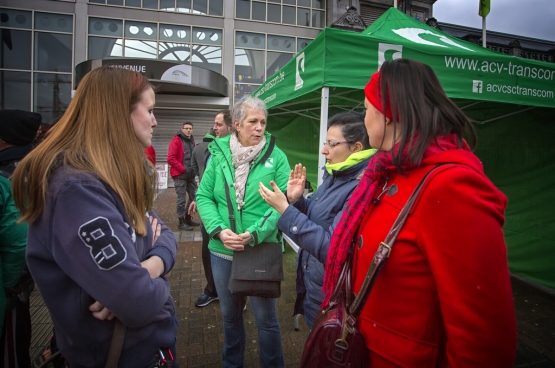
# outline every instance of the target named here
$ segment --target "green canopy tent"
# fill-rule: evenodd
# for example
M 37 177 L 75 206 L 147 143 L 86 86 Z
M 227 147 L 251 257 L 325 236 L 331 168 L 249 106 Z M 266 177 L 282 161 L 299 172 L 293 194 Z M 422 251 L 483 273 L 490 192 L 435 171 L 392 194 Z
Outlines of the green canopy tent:
M 491 51 L 474 44 L 457 39 L 413 19 L 392 7 L 361 34 L 327 27 L 301 52 L 256 90 L 253 95 L 264 100 L 269 108 L 269 130 L 278 137 L 278 144 L 288 156 L 291 164 L 300 162 L 307 166 L 309 180 L 313 183 L 321 180 L 324 157 L 318 154 L 326 135 L 328 117 L 338 112 L 362 109 L 364 96 L 362 90 L 370 77 L 384 61 L 403 57 L 421 61 L 433 67 L 449 97 L 458 104 L 475 124 L 479 137 L 478 155 L 483 162 L 487 174 L 509 199 L 504 230 L 509 251 L 509 262 L 512 272 L 548 287 L 555 288 L 555 146 L 550 140 L 555 131 L 555 64 L 519 58 Z

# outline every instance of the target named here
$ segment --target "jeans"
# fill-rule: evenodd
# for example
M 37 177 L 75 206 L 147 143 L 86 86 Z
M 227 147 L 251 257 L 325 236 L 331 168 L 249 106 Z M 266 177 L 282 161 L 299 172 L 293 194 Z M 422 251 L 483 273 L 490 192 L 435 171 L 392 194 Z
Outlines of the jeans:
M 210 238 L 203 224 L 201 222 L 200 227 L 202 238 L 202 260 L 204 269 L 204 273 L 207 281 L 207 284 L 204 290 L 204 294 L 214 297 L 218 296 L 214 282 L 211 264 L 211 255 L 209 250 L 208 245 Z
M 174 184 L 177 196 L 176 208 L 177 216 L 184 219 L 187 214 L 189 207 L 191 203 L 195 198 L 197 187 L 197 185 L 194 178 L 190 180 L 180 179 L 174 176 Z M 188 202 L 186 197 L 188 194 Z
M 232 295 L 228 290 L 228 283 L 231 273 L 232 262 L 211 254 L 211 260 L 214 279 L 219 298 L 224 327 L 224 344 L 222 356 L 224 367 L 229 368 L 244 367 L 244 354 L 246 335 L 243 314 L 243 310 L 247 297 Z M 284 367 L 281 334 L 276 312 L 276 299 L 270 298 L 250 297 L 250 304 L 257 324 L 258 334 L 260 367 L 264 368 L 275 367 Z

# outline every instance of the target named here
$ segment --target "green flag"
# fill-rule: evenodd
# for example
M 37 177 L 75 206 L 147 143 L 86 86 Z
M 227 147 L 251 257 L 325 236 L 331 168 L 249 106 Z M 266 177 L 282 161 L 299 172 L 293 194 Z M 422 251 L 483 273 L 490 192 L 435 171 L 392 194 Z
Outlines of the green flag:
M 480 0 L 479 10 L 479 14 L 480 16 L 485 18 L 489 13 L 490 11 L 490 0 Z

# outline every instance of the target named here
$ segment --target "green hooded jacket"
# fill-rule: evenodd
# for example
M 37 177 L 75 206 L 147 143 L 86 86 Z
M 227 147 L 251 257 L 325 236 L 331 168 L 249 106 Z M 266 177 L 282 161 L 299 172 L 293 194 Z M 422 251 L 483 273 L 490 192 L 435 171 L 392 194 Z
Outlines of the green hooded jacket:
M 10 181 L 4 177 L 0 175 L 0 287 L 0 334 L 3 329 L 4 316 L 7 299 L 3 288 L 9 288 L 15 286 L 19 279 L 25 266 L 25 252 L 27 240 L 27 223 L 16 223 L 21 218 L 13 200 Z
M 235 176 L 230 149 L 230 135 L 223 138 L 216 139 L 208 146 L 211 156 L 196 196 L 198 211 L 205 227 L 210 237 L 209 246 L 210 251 L 231 256 L 233 255 L 233 251 L 227 249 L 219 239 L 213 237 L 225 229 L 231 229 L 225 189 L 224 185 L 228 185 L 236 226 L 236 233 L 241 234 L 248 230 L 254 239 L 249 245 L 254 246 L 266 241 L 271 242 L 277 241 L 278 228 L 276 223 L 281 215 L 263 200 L 258 191 L 260 181 L 267 187 L 271 188 L 270 181 L 274 180 L 281 190 L 285 191 L 289 180 L 290 168 L 286 155 L 275 144 L 275 138 L 265 131 L 266 144 L 260 154 L 253 162 L 246 183 L 244 202 L 242 209 L 238 211 L 233 185 Z

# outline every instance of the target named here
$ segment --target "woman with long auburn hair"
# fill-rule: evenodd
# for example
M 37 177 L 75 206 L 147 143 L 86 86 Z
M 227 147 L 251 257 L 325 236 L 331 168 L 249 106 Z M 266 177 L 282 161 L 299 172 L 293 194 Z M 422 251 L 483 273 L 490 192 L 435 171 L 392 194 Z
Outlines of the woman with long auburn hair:
M 354 294 L 358 294 L 378 248 L 388 248 L 382 245 L 396 218 L 419 182 L 430 173 L 394 243 L 390 243 L 387 261 L 377 278 L 357 322 L 369 352 L 369 367 L 513 367 L 516 351 L 516 321 L 503 230 L 506 196 L 489 180 L 479 159 L 470 151 L 476 139 L 476 134 L 468 118 L 446 95 L 436 75 L 428 65 L 407 58 L 384 63 L 364 88 L 366 113 L 365 122 L 371 146 L 379 150 L 371 159 L 358 187 L 348 202 L 332 236 L 325 269 L 323 307 L 328 304 L 344 264 L 352 251 L 352 282 Z
M 52 317 L 59 348 L 71 367 L 105 367 L 116 318 L 127 328 L 118 367 L 152 367 L 160 360 L 159 351 L 175 351 L 177 320 L 168 282 L 164 277 L 174 266 L 177 240 L 152 210 L 156 180 L 154 168 L 146 159 L 143 149 L 151 145 L 152 133 L 157 124 L 153 112 L 155 101 L 154 89 L 143 75 L 117 67 L 103 66 L 88 73 L 81 82 L 66 112 L 42 143 L 20 162 L 13 177 L 14 198 L 24 220 L 29 223 L 27 254 L 28 266 Z

